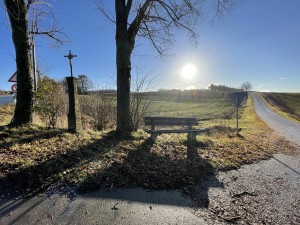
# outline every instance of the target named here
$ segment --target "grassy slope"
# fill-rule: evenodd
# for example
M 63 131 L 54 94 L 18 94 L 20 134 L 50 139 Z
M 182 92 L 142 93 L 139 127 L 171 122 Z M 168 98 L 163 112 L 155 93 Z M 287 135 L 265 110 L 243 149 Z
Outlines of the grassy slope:
M 280 150 L 294 148 L 283 140 L 271 134 L 269 129 L 256 115 L 253 108 L 251 98 L 241 109 L 240 127 L 243 129 L 237 137 L 235 131 L 235 121 L 231 119 L 223 119 L 222 115 L 232 108 L 227 101 L 225 108 L 223 104 L 217 104 L 213 107 L 210 101 L 205 105 L 197 108 L 197 115 L 212 115 L 210 120 L 203 121 L 202 126 L 212 128 L 211 132 L 197 137 L 197 143 L 191 146 L 187 146 L 185 134 L 175 135 L 166 134 L 159 136 L 157 142 L 153 143 L 142 130 L 135 133 L 130 140 L 121 140 L 112 132 L 84 132 L 77 134 L 71 134 L 59 129 L 49 131 L 39 127 L 22 128 L 16 129 L 0 126 L 0 185 L 4 189 L 20 188 L 27 191 L 38 191 L 46 188 L 53 183 L 59 181 L 73 185 L 83 192 L 102 186 L 135 186 L 159 189 L 171 189 L 191 186 L 199 182 L 208 174 L 212 174 L 216 171 L 237 168 L 244 164 L 251 163 L 268 158 L 271 154 Z M 169 109 L 180 106 L 176 104 L 159 103 Z M 184 108 L 190 111 L 193 105 L 185 105 Z
M 284 117 L 292 120 L 296 122 L 300 122 L 300 93 L 261 93 L 262 97 L 263 96 L 270 108 Z

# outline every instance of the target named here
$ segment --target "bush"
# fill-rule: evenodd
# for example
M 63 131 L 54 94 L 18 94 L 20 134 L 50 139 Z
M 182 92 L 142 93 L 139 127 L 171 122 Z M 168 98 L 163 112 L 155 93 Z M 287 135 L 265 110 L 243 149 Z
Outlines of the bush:
M 152 78 L 145 75 L 146 76 L 139 77 L 137 73 L 137 75 L 135 78 L 132 83 L 132 89 L 130 103 L 130 117 L 132 129 L 136 132 L 142 121 L 142 120 L 146 113 L 150 104 L 151 104 L 150 96 L 150 92 L 147 91 L 149 91 L 152 80 Z
M 114 105 L 114 99 L 108 95 L 108 94 L 103 91 L 100 91 L 92 95 L 86 96 L 84 98 L 80 98 L 80 106 L 83 124 L 86 128 L 88 124 L 90 124 L 94 130 L 101 130 L 110 129 L 114 127 L 116 123 L 116 109 Z
M 49 128 L 55 128 L 56 126 L 57 121 L 58 117 L 62 114 L 61 106 L 63 105 L 62 87 L 60 83 L 46 76 L 39 79 L 37 92 L 35 94 L 36 99 L 36 103 L 34 109 L 42 118 L 46 123 L 46 127 Z

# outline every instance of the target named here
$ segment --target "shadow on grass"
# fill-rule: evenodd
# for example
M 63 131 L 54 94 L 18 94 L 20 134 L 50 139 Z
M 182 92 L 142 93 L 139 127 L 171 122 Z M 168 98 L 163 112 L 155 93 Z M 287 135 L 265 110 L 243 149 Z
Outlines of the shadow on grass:
M 66 132 L 66 130 L 64 129 L 54 129 L 56 130 L 42 128 L 40 129 L 22 128 L 14 130 L 8 129 L 8 127 L 6 126 L 0 126 L 0 140 L 6 140 L 4 139 L 9 138 L 12 140 L 7 142 L 0 141 L 0 147 L 10 147 L 16 144 L 21 144 L 28 143 L 42 139 L 49 139 L 60 135 Z
M 17 168 L 9 168 L 12 172 L 9 173 L 0 180 L 0 186 L 1 194 L 8 193 L 11 195 L 30 195 L 46 189 L 50 185 L 56 182 L 63 180 L 62 172 L 68 169 L 74 168 L 83 161 L 86 162 L 93 159 L 96 155 L 100 156 L 107 152 L 106 151 L 119 143 L 120 139 L 112 132 L 104 136 L 100 139 L 87 146 L 79 146 L 77 150 L 71 149 L 66 149 L 65 153 L 58 154 L 51 158 L 35 165 L 23 168 L 21 167 Z M 47 133 L 48 139 L 58 134 L 63 131 L 53 131 L 51 134 Z M 45 139 L 46 136 L 42 135 L 37 137 Z M 6 169 L 4 164 L 1 164 L 1 168 Z
M 89 175 L 80 185 L 78 191 L 84 193 L 103 188 L 108 188 L 112 190 L 115 188 L 133 188 L 140 187 L 145 189 L 154 191 L 171 190 L 180 190 L 184 193 L 192 197 L 197 197 L 198 202 L 198 206 L 207 207 L 209 203 L 208 192 L 209 187 L 219 187 L 223 188 L 223 183 L 218 180 L 215 176 L 214 170 L 211 164 L 205 159 L 199 157 L 197 150 L 197 143 L 189 143 L 187 147 L 186 157 L 180 157 L 176 158 L 176 154 L 174 155 L 167 151 L 163 152 L 156 150 L 157 146 L 149 137 L 141 143 L 135 150 L 130 151 L 126 157 L 119 161 L 115 162 L 104 170 L 99 171 Z M 140 202 L 152 202 L 147 198 L 143 199 L 137 193 L 137 196 L 127 195 L 120 197 L 124 200 Z M 210 179 L 210 186 L 207 182 L 203 187 L 201 184 L 208 176 Z M 170 204 L 169 201 L 160 200 L 159 204 Z M 118 196 L 112 195 L 107 195 L 106 198 L 118 198 Z
M 67 176 L 64 171 L 77 171 L 81 164 L 88 165 L 92 162 L 96 161 L 101 163 L 109 161 L 103 168 L 95 170 L 85 177 L 80 183 L 77 181 L 71 185 L 76 185 L 78 191 L 84 193 L 93 191 L 105 187 L 112 188 L 117 187 L 134 188 L 138 187 L 153 190 L 181 190 L 185 193 L 191 195 L 196 187 L 208 176 L 216 182 L 211 182 L 212 186 L 223 187 L 223 184 L 216 179 L 212 165 L 205 159 L 199 157 L 196 145 L 192 144 L 188 145 L 186 155 L 178 156 L 171 151 L 176 150 L 177 146 L 173 145 L 173 149 L 166 151 L 150 139 L 133 139 L 125 141 L 118 136 L 114 131 L 105 135 L 99 139 L 88 145 L 82 146 L 75 150 L 71 149 L 66 150 L 65 153 L 56 155 L 52 158 L 42 162 L 36 165 L 25 168 L 21 168 L 7 175 L 0 180 L 0 186 L 1 194 L 9 193 L 15 196 L 33 195 L 48 188 L 52 184 L 59 182 L 68 182 Z M 200 205 L 204 207 L 208 207 L 208 197 L 207 193 L 210 185 L 202 187 L 201 201 Z M 115 156 L 107 159 L 107 152 L 113 149 Z M 169 204 L 166 202 L 161 202 L 161 204 Z M 139 197 L 135 201 L 141 201 Z
M 72 169 L 77 167 L 80 163 L 92 160 L 96 156 L 100 156 L 105 154 L 106 150 L 116 146 L 121 141 L 115 133 L 111 132 L 103 136 L 92 144 L 87 146 L 81 146 L 77 149 L 67 149 L 65 153 L 56 155 L 52 158 L 36 165 L 25 168 L 20 167 L 14 170 L 14 169 L 0 179 L 0 218 L 3 216 L 7 216 L 13 211 L 25 204 L 29 201 L 29 197 L 31 197 L 46 189 L 51 185 L 60 182 L 64 183 L 64 177 L 61 176 L 66 169 Z M 31 205 L 25 207 L 30 209 L 35 207 L 38 205 L 30 206 Z M 61 192 L 61 185 L 56 185 Z M 0 164 L 0 169 L 6 165 Z M 100 146 L 100 148 L 96 148 L 95 146 Z M 56 132 L 52 132 L 53 136 Z M 70 193 L 62 193 L 66 195 Z M 45 139 L 45 136 L 41 137 Z

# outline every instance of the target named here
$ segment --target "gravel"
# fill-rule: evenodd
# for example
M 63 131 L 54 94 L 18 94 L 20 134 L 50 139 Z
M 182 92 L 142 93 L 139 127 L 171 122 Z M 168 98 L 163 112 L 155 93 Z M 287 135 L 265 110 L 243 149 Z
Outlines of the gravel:
M 209 188 L 208 194 L 209 202 L 208 208 L 195 208 L 195 215 L 205 218 L 208 224 L 296 224 L 300 224 L 300 161 L 298 157 L 288 156 L 281 154 L 276 154 L 269 160 L 252 165 L 244 166 L 240 169 L 227 172 L 222 172 L 218 174 L 217 179 L 223 183 L 224 187 Z M 198 189 L 200 190 L 210 186 L 211 182 L 216 182 L 214 177 L 212 181 L 209 179 Z M 201 191 L 199 191 L 199 196 L 196 192 L 196 198 L 201 197 Z

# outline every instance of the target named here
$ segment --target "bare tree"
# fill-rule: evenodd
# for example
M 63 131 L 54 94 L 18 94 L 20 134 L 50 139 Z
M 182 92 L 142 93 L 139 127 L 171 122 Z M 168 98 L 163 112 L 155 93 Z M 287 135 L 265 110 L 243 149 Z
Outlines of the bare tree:
M 79 75 L 78 78 L 77 86 L 78 90 L 78 94 L 86 94 L 88 90 L 90 90 L 93 86 L 92 82 L 89 79 L 86 75 Z
M 248 81 L 247 81 L 243 83 L 240 88 L 246 92 L 247 92 L 251 91 L 253 87 L 251 83 Z
M 227 12 L 232 8 L 234 0 L 180 0 L 176 1 L 168 0 L 115 0 L 115 18 L 104 6 L 103 0 L 95 0 L 100 12 L 110 20 L 116 24 L 116 54 L 117 76 L 117 130 L 126 136 L 132 129 L 130 122 L 130 91 L 131 69 L 131 56 L 134 49 L 137 36 L 145 38 L 151 43 L 160 55 L 163 55 L 167 46 L 175 41 L 173 33 L 174 29 L 181 29 L 186 31 L 191 39 L 196 40 L 196 35 L 194 27 L 198 19 L 201 15 L 201 9 L 205 8 L 205 2 L 215 2 L 217 11 L 216 16 L 221 18 L 226 10 Z
M 131 94 L 130 104 L 130 111 L 131 125 L 133 130 L 136 131 L 139 127 L 143 117 L 144 117 L 152 101 L 151 101 L 150 97 L 151 85 L 154 78 L 153 76 L 153 78 L 147 74 L 141 74 L 139 69 L 137 69 L 137 73 L 135 77 L 133 78 L 132 87 L 131 89 L 133 90 Z
M 32 123 L 33 103 L 33 89 L 32 64 L 30 54 L 30 49 L 33 42 L 30 35 L 44 35 L 54 40 L 56 44 L 62 44 L 64 40 L 60 37 L 63 33 L 57 27 L 57 23 L 47 1 L 31 0 L 4 0 L 5 5 L 9 18 L 11 27 L 13 44 L 15 48 L 17 72 L 17 101 L 13 118 L 11 125 L 17 126 Z M 50 27 L 41 25 L 42 21 L 49 17 L 53 23 L 49 23 L 47 22 Z

